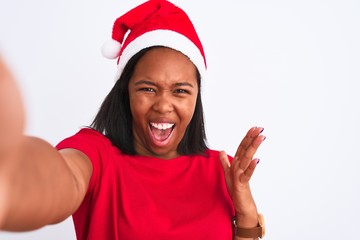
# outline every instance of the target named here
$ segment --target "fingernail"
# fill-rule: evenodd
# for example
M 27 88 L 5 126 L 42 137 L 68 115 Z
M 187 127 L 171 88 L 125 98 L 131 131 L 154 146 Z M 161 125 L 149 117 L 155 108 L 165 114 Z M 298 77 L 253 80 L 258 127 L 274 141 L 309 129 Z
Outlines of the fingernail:
M 264 128 L 262 128 L 262 131 L 261 129 L 260 134 L 264 131 Z
M 258 165 L 260 161 L 260 159 L 257 159 L 256 160 Z
M 266 135 L 263 140 L 261 141 L 265 141 L 266 137 Z

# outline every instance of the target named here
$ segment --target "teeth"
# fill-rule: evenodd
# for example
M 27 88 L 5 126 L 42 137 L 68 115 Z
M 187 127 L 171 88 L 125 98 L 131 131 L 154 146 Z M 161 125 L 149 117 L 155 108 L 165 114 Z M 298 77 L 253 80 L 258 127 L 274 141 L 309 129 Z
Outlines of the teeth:
M 158 123 L 160 124 L 154 123 L 150 123 L 152 127 L 156 128 L 160 130 L 163 130 L 171 128 L 175 125 L 174 124 L 168 123 Z

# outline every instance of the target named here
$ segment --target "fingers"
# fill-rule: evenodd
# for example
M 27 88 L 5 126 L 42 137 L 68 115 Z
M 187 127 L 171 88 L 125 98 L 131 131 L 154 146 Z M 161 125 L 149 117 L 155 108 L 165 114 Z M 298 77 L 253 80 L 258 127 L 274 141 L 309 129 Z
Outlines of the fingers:
M 227 189 L 231 197 L 233 194 L 233 184 L 231 170 L 231 165 L 229 161 L 229 159 L 225 151 L 220 151 L 219 156 L 220 162 L 224 171 L 224 173 Z
M 251 161 L 248 167 L 244 170 L 239 167 L 239 165 L 234 167 L 233 172 L 233 179 L 235 186 L 240 186 L 235 182 L 237 182 L 243 185 L 244 184 L 248 184 L 255 170 L 258 163 L 259 163 L 259 159 L 257 158 L 256 158 L 252 160 Z
M 266 137 L 261 135 L 256 137 L 246 151 L 242 157 L 240 157 L 240 169 L 241 167 L 244 171 L 248 167 L 250 163 L 253 159 L 256 152 L 261 143 L 264 141 L 265 138 Z
M 262 135 L 260 135 L 261 133 L 264 129 L 262 128 L 254 127 L 249 130 L 247 134 L 239 146 L 236 156 L 239 158 L 240 163 L 240 168 L 244 170 L 244 171 L 248 168 L 250 163 L 253 159 L 256 152 L 261 143 L 263 142 L 266 137 Z
M 250 128 L 246 135 L 241 142 L 239 146 L 235 155 L 240 156 L 244 154 L 246 150 L 249 146 L 255 137 L 259 135 L 264 129 L 265 128 L 259 127 L 253 127 L 251 128 Z
M 220 151 L 219 155 L 220 161 L 221 164 L 225 172 L 226 171 L 227 171 L 230 167 L 231 166 L 227 155 L 225 151 Z
M 224 150 L 219 153 L 219 158 L 223 169 L 225 174 L 225 179 L 230 190 L 231 193 L 234 186 L 238 186 L 235 188 L 242 188 L 241 185 L 246 187 L 253 174 L 258 163 L 259 159 L 255 158 L 254 160 L 254 156 L 258 148 L 265 138 L 265 136 L 261 134 L 264 129 L 261 127 L 252 127 L 247 133 L 240 144 L 234 157 L 230 165 L 230 163 L 227 155 Z
M 235 156 L 239 156 L 243 154 L 247 148 L 247 146 L 248 146 L 251 139 L 251 137 L 250 137 L 252 134 L 255 129 L 256 131 L 256 127 L 251 127 L 253 128 L 249 129 L 247 133 L 239 145 L 239 146 L 236 152 Z
M 254 172 L 256 167 L 260 160 L 257 158 L 256 158 L 252 160 L 249 165 L 243 173 L 239 176 L 241 184 L 242 183 L 244 183 L 249 182 Z

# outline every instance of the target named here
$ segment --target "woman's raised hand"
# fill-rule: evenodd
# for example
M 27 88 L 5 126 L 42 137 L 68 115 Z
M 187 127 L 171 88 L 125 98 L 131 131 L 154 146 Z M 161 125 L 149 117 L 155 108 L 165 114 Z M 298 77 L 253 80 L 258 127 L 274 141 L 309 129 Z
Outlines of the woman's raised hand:
M 227 187 L 233 202 L 236 213 L 237 223 L 243 225 L 243 227 L 253 227 L 252 225 L 257 223 L 257 211 L 255 202 L 252 197 L 249 182 L 260 159 L 254 157 L 257 150 L 260 145 L 264 140 L 265 136 L 260 134 L 263 132 L 263 128 L 259 127 L 252 127 L 247 133 L 241 142 L 238 148 L 231 164 L 226 153 L 223 151 L 220 152 L 220 161 L 224 170 Z

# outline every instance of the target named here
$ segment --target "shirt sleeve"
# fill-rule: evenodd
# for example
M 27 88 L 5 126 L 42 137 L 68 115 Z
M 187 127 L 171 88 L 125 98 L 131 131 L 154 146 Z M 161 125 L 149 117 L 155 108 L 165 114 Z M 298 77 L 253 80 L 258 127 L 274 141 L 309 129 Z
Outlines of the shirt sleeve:
M 101 153 L 104 146 L 110 142 L 105 136 L 98 132 L 92 129 L 88 128 L 83 128 L 78 132 L 74 135 L 63 140 L 56 145 L 56 149 L 61 150 L 61 149 L 70 148 L 78 150 L 84 153 L 90 160 L 92 164 L 93 170 L 91 178 L 89 183 L 88 192 L 93 190 L 97 181 L 99 178 L 104 163 L 102 157 Z

